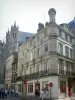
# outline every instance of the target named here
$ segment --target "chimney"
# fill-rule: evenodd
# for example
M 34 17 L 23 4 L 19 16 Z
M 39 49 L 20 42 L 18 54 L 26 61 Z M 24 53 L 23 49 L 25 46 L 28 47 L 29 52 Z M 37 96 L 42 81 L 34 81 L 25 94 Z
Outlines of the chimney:
M 50 20 L 51 23 L 55 23 L 55 19 L 56 11 L 54 8 L 51 8 L 48 12 L 48 13 Z
M 39 23 L 38 26 L 38 31 L 37 29 L 38 32 L 44 28 L 44 24 L 43 23 Z
M 50 24 L 47 22 L 46 21 L 45 26 L 48 26 Z

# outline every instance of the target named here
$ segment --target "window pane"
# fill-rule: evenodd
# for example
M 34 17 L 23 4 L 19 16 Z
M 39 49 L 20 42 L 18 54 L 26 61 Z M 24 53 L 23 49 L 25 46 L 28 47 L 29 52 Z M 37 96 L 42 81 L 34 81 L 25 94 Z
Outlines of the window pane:
M 45 52 L 49 51 L 48 50 L 48 43 L 44 45 Z
M 64 81 L 60 81 L 60 92 L 62 93 L 66 93 L 66 82 Z
M 29 84 L 28 85 L 28 92 L 31 93 L 33 92 L 33 83 Z
M 59 45 L 58 49 L 59 47 L 59 53 L 62 54 L 63 54 L 63 44 L 59 43 L 58 45 Z
M 66 46 L 65 49 L 65 54 L 68 58 L 69 56 L 69 47 Z

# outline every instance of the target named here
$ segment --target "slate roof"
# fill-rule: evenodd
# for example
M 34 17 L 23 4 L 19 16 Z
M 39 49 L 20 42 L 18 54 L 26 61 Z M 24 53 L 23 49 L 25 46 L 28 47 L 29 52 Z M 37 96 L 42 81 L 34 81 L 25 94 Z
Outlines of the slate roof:
M 31 37 L 35 34 L 34 33 L 26 32 L 19 31 L 19 36 L 18 34 L 19 38 L 18 36 L 19 40 L 17 40 L 21 43 L 23 43 L 25 41 L 25 37 Z
M 74 18 L 70 23 L 69 21 L 68 25 L 70 28 L 75 27 L 75 16 Z

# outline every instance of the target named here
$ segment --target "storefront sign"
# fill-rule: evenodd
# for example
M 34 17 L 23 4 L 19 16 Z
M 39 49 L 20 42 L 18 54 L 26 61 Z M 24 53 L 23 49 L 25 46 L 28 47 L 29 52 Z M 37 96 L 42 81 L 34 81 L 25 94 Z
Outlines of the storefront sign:
M 27 84 L 27 81 L 24 81 L 24 84 Z

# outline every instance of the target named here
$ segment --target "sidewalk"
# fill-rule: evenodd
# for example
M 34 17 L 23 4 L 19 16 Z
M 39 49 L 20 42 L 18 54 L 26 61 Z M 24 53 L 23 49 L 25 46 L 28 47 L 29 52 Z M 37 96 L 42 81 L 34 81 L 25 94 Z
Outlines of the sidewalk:
M 43 100 L 39 97 L 31 96 L 19 95 L 19 98 L 23 100 Z

